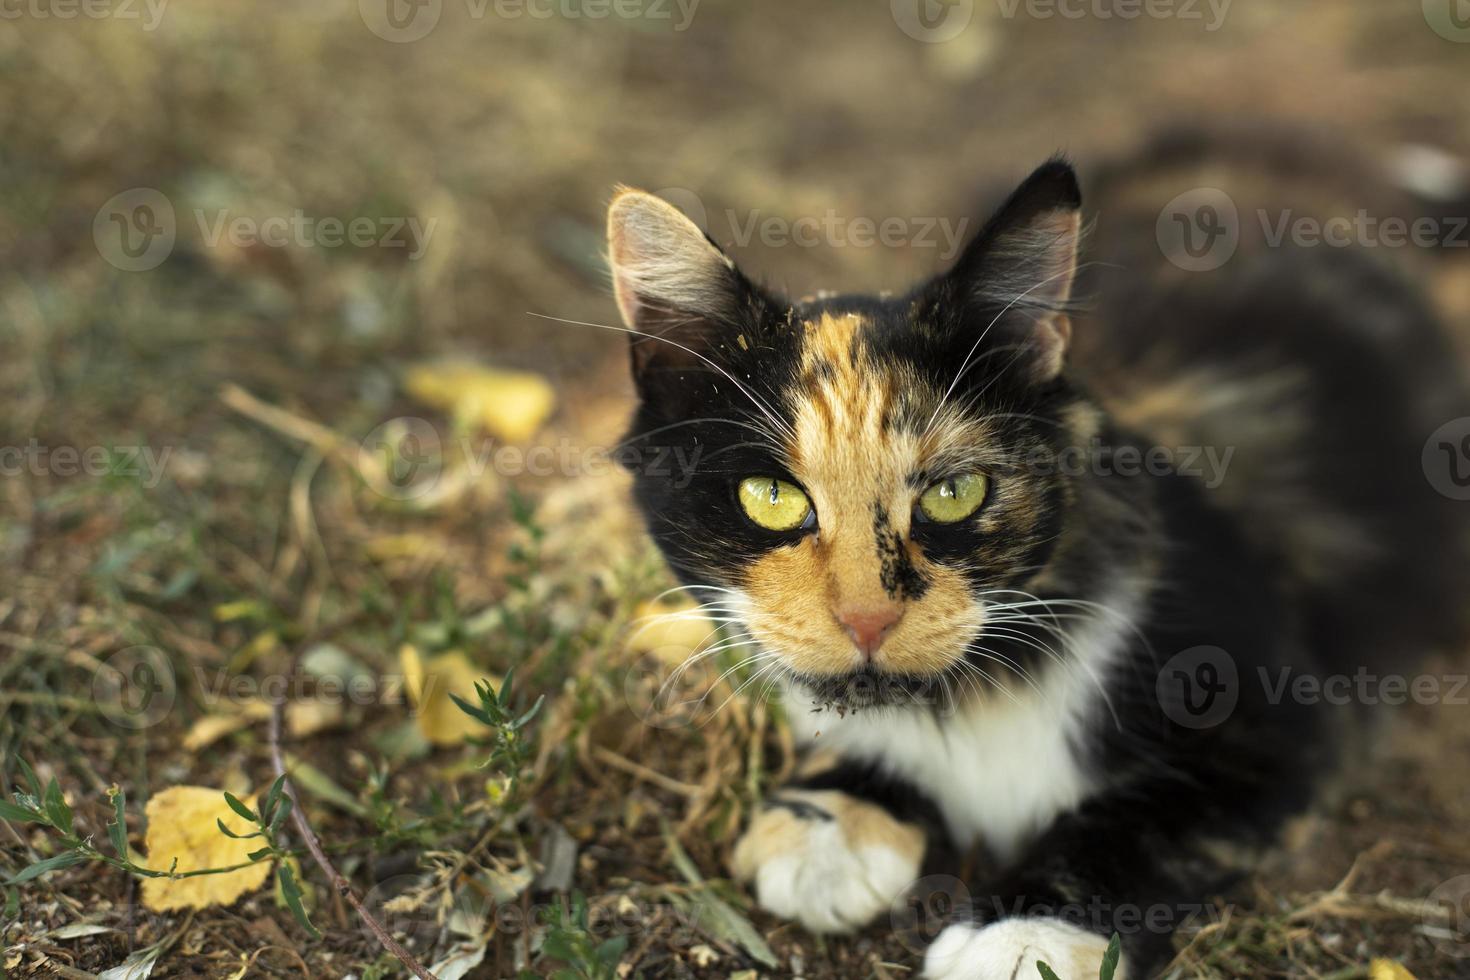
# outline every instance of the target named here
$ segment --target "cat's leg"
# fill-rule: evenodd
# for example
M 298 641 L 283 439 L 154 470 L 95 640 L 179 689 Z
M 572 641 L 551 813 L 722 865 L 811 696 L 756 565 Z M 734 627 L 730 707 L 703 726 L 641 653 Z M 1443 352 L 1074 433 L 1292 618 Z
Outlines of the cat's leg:
M 1172 930 L 1203 909 L 1209 897 L 1247 870 L 1273 841 L 1286 813 L 1277 805 L 1222 805 L 1208 794 L 1180 792 L 1176 784 L 1104 795 L 1061 818 L 1032 844 L 1010 872 L 972 896 L 971 901 L 939 935 L 926 953 L 923 976 L 932 980 L 1003 980 L 1039 978 L 1036 961 L 1046 962 L 1062 980 L 1095 980 L 1111 934 L 1120 934 L 1123 954 L 1115 980 L 1137 980 L 1168 959 Z M 1222 792 L 1245 802 L 1239 785 L 1227 785 Z
M 814 756 L 805 762 L 794 779 L 767 797 L 735 848 L 732 865 L 738 879 L 752 883 L 761 907 L 819 933 L 849 932 L 889 910 L 919 876 L 934 808 L 909 784 L 877 774 L 869 767 L 839 761 L 829 756 Z

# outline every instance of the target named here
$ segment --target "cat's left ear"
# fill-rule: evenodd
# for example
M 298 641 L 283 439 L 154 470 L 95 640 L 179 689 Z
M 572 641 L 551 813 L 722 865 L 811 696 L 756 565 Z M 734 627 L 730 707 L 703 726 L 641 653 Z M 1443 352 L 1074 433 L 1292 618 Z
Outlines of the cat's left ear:
M 949 300 L 968 312 L 965 319 L 974 329 L 989 330 L 995 339 L 1005 338 L 1031 355 L 1026 362 L 1033 380 L 1050 381 L 1061 372 L 1071 337 L 1071 322 L 1068 315 L 1076 274 L 1081 231 L 1081 194 L 1075 172 L 1067 161 L 1056 158 L 1039 167 L 1006 199 L 943 279 Z
M 665 373 L 707 369 L 703 361 L 713 356 L 725 328 L 737 320 L 752 291 L 731 260 L 711 242 L 701 229 L 674 206 L 651 194 L 624 188 L 613 200 L 608 211 L 608 256 L 616 300 L 626 327 L 635 332 L 630 347 L 633 374 L 641 389 Z

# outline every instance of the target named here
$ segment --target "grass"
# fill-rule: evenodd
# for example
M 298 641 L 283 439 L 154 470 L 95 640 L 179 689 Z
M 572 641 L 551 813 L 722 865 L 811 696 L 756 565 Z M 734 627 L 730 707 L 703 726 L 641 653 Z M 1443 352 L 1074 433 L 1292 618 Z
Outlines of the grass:
M 537 371 L 557 386 L 559 410 L 532 440 L 538 445 L 614 446 L 630 404 L 619 337 L 526 316 L 526 311 L 597 323 L 613 316 L 598 260 L 600 211 L 616 181 L 691 188 L 716 218 L 735 205 L 774 214 L 963 213 L 976 184 L 1068 145 L 1103 149 L 1151 121 L 1136 93 L 1169 87 L 1180 105 L 1325 113 L 1378 138 L 1467 140 L 1461 51 L 1373 3 L 1324 2 L 1241 14 L 1214 45 L 1167 24 L 982 22 L 953 47 L 908 43 L 883 12 L 856 18 L 840 5 L 709 5 L 679 38 L 637 22 L 447 22 L 422 44 L 390 45 L 365 30 L 350 6 L 269 17 L 243 1 L 171 7 L 157 33 L 117 20 L 0 20 L 0 449 L 0 880 L 0 968 L 8 975 L 95 976 L 124 963 L 151 964 L 153 976 L 402 975 L 311 856 L 294 814 L 308 816 L 327 857 L 395 936 L 423 963 L 479 962 L 467 975 L 908 977 L 917 969 L 913 944 L 882 922 L 854 938 L 818 939 L 762 914 L 727 874 L 727 854 L 752 805 L 795 764 L 780 705 L 741 692 L 729 658 L 691 670 L 690 689 L 725 707 L 688 716 L 653 697 L 672 667 L 638 625 L 671 582 L 637 529 L 620 475 L 577 466 L 551 477 L 468 464 L 493 457 L 502 442 L 405 394 L 406 367 L 457 358 Z M 1462 718 L 1419 713 L 1376 787 L 1348 798 L 1317 824 L 1302 862 L 1271 870 L 1179 935 L 1178 976 L 1360 976 L 1377 954 L 1404 961 L 1421 977 L 1456 975 L 1441 923 L 1421 902 L 1439 882 L 1470 871 L 1465 776 L 1443 762 L 1470 747 Z M 268 799 L 274 782 L 269 703 L 284 691 L 282 754 L 300 801 L 250 809 L 285 877 L 227 907 L 156 915 L 143 906 L 145 806 L 161 790 L 186 784 Z M 213 242 L 205 232 L 220 211 L 253 219 L 300 210 L 314 217 L 439 220 L 421 259 L 403 248 Z M 787 285 L 895 285 L 934 264 L 923 250 L 770 248 L 754 244 L 741 259 Z M 108 261 L 91 230 L 102 202 L 131 187 L 155 187 L 175 208 L 179 243 L 157 269 L 131 273 Z M 472 743 L 432 744 L 406 691 L 405 646 L 425 661 L 457 652 L 488 685 L 463 697 L 485 726 Z M 445 448 L 428 494 L 388 494 L 358 447 L 390 419 L 421 418 Z M 1274 81 L 1308 64 L 1341 101 Z M 355 678 L 367 694 L 345 698 L 328 687 Z M 770 49 L 774 73 L 740 55 Z

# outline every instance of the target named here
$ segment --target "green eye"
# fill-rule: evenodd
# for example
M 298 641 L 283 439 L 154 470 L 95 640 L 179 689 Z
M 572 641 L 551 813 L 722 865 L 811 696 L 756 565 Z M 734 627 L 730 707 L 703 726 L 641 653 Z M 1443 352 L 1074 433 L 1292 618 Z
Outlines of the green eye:
M 802 490 L 790 483 L 773 477 L 762 476 L 743 479 L 738 488 L 738 497 L 745 514 L 758 526 L 775 531 L 788 531 L 802 527 L 813 514 L 810 502 Z
M 983 474 L 968 474 L 940 481 L 927 489 L 919 498 L 918 507 L 923 517 L 938 523 L 955 523 L 972 515 L 986 499 L 989 481 Z

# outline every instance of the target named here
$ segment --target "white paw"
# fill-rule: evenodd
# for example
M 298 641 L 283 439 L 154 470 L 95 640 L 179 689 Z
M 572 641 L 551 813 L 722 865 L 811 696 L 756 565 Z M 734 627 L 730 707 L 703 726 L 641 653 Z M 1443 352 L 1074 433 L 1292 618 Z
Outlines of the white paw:
M 783 799 L 798 798 L 795 811 L 778 805 L 759 814 L 737 847 L 733 864 L 738 877 L 753 881 L 759 905 L 778 916 L 797 921 L 810 931 L 820 933 L 851 932 L 889 909 L 917 878 L 924 845 L 921 832 L 888 816 L 880 809 L 834 792 L 784 793 Z
M 942 931 L 926 953 L 922 976 L 928 980 L 1041 980 L 1036 961 L 1045 962 L 1061 980 L 1097 980 L 1102 959 L 1108 944 L 1102 937 L 1056 919 L 1035 919 L 1015 918 L 1001 920 L 986 926 L 953 925 Z M 1120 963 L 1114 980 L 1126 980 L 1124 964 Z

